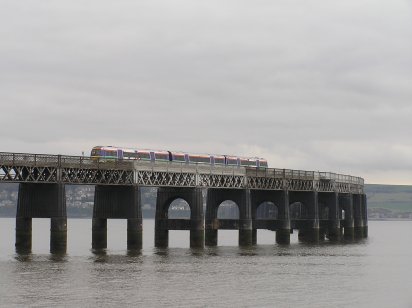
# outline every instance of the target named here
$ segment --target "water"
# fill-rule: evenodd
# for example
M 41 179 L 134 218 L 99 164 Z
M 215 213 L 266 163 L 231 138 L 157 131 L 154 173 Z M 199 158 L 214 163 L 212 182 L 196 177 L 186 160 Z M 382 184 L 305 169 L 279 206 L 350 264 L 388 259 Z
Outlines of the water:
M 268 231 L 258 231 L 258 246 L 247 249 L 237 247 L 237 231 L 219 231 L 219 247 L 200 250 L 189 249 L 189 233 L 185 231 L 170 231 L 170 249 L 157 249 L 153 247 L 154 220 L 144 220 L 144 247 L 140 255 L 128 255 L 126 248 L 126 222 L 121 220 L 108 220 L 108 249 L 106 254 L 95 255 L 91 251 L 91 219 L 68 219 L 68 254 L 64 256 L 49 255 L 49 220 L 33 219 L 33 253 L 27 257 L 14 254 L 14 219 L 2 218 L 0 222 L 0 305 L 9 307 L 16 306 L 97 306 L 101 307 L 120 306 L 159 307 L 165 306 L 184 307 L 203 307 L 207 306 L 222 307 L 346 307 L 350 305 L 356 307 L 412 307 L 412 245 L 408 238 L 412 231 L 412 222 L 370 222 L 368 239 L 355 244 L 331 244 L 327 242 L 315 246 L 298 243 L 296 234 L 292 235 L 290 247 L 280 247 L 275 244 L 275 233 Z

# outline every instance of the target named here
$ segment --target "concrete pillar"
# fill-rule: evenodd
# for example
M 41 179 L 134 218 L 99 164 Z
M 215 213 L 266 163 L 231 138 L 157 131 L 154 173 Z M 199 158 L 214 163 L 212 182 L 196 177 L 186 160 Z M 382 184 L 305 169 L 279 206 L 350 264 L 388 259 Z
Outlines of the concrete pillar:
M 218 207 L 224 198 L 217 190 L 213 189 L 208 189 L 207 192 L 206 210 L 205 219 L 205 246 L 217 246 L 218 242 L 218 230 L 217 215 Z
M 310 191 L 306 192 L 293 192 L 293 202 L 301 202 L 305 208 L 307 216 L 302 219 L 301 220 L 299 228 L 298 239 L 303 242 L 315 243 L 319 242 L 320 235 L 319 224 L 318 201 L 318 193 L 315 191 Z
M 363 224 L 362 209 L 362 196 L 359 194 L 353 194 L 353 206 L 354 226 L 354 238 L 359 239 L 364 237 L 363 234 L 364 228 Z
M 319 227 L 312 225 L 311 226 L 307 225 L 305 228 L 299 229 L 298 237 L 299 241 L 311 243 L 315 243 L 319 242 L 320 235 L 319 232 Z
M 252 224 L 252 220 L 250 219 L 240 219 L 239 222 L 239 246 L 249 246 L 253 245 L 253 239 Z
M 22 217 L 16 217 L 16 235 L 15 248 L 17 253 L 30 253 L 32 248 L 32 218 Z
M 362 200 L 362 208 L 363 226 L 363 234 L 364 238 L 367 238 L 368 236 L 368 222 L 367 205 L 367 198 L 366 194 L 362 194 L 361 196 Z
M 108 248 L 107 247 L 107 219 L 103 218 L 93 218 L 92 221 L 92 249 L 99 250 Z
M 276 232 L 276 243 L 283 245 L 290 245 L 290 236 L 291 226 L 290 222 L 289 193 L 286 189 L 281 192 L 279 192 L 279 195 L 275 204 L 278 204 L 278 219 L 280 224 Z
M 205 239 L 205 233 L 203 221 L 192 221 L 191 224 L 192 228 L 190 231 L 190 247 L 193 248 L 202 248 L 204 247 Z
M 249 246 L 253 245 L 252 219 L 251 197 L 251 193 L 249 189 L 239 191 L 242 194 L 240 195 L 239 210 L 239 246 Z
M 16 218 L 16 251 L 26 250 L 31 249 L 31 240 L 32 218 L 51 218 L 50 239 L 50 252 L 65 253 L 67 248 L 67 221 L 66 208 L 65 185 L 60 183 L 56 184 L 44 183 L 21 183 L 19 186 L 19 191 Z
M 155 247 L 163 248 L 168 247 L 169 237 L 169 231 L 167 228 L 167 220 L 160 219 L 156 219 L 155 224 Z
M 190 235 L 190 247 L 195 248 L 204 248 L 205 242 L 205 229 L 203 207 L 203 197 L 201 188 L 196 188 L 191 191 L 190 205 L 191 211 L 191 218 L 190 226 L 191 224 Z
M 67 218 L 65 217 L 53 217 L 51 218 L 50 227 L 50 252 L 53 253 L 61 253 L 65 254 L 67 250 Z
M 339 199 L 340 207 L 341 210 L 342 208 L 345 212 L 345 215 L 343 229 L 343 235 L 344 239 L 348 241 L 352 241 L 354 238 L 354 226 L 353 205 L 353 199 L 352 194 L 342 194 Z
M 257 245 L 257 229 L 252 229 L 252 245 Z
M 142 224 L 142 218 L 131 218 L 127 219 L 127 249 L 130 250 L 138 250 L 142 248 L 142 235 L 143 231 Z
M 122 219 L 127 219 L 127 250 L 138 250 L 142 248 L 142 217 L 140 201 L 140 191 L 138 185 L 98 185 L 95 187 L 94 206 L 93 210 L 92 247 L 94 249 L 103 249 L 107 248 L 107 218 Z
M 218 240 L 218 231 L 219 230 L 215 229 L 208 228 L 208 224 L 206 222 L 205 231 L 205 245 L 208 246 L 217 246 Z
M 318 198 L 322 198 L 322 202 L 326 203 L 329 210 L 328 225 L 325 231 L 326 231 L 325 236 L 331 241 L 336 242 L 341 240 L 341 231 L 339 211 L 339 195 L 336 191 L 331 193 L 324 193 Z M 319 196 L 322 193 L 318 193 Z

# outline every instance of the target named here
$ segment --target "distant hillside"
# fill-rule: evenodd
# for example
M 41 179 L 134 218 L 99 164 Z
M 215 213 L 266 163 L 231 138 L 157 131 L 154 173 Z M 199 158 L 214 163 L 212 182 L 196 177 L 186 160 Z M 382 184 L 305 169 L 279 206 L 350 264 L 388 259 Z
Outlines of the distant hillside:
M 400 185 L 391 185 L 369 184 L 365 186 L 365 191 L 368 199 L 368 215 L 370 220 L 377 219 L 412 219 L 412 186 Z

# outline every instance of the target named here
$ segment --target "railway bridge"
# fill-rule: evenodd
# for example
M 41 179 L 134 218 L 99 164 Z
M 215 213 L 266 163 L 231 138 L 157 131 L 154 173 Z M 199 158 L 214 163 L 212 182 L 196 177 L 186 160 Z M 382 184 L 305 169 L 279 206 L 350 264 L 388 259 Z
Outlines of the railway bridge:
M 155 247 L 167 247 L 169 230 L 190 230 L 190 247 L 217 246 L 219 229 L 234 229 L 239 231 L 239 245 L 254 245 L 257 241 L 257 229 L 266 229 L 276 231 L 276 243 L 290 244 L 290 234 L 297 229 L 299 241 L 318 242 L 327 238 L 331 241 L 350 240 L 367 237 L 368 230 L 366 197 L 364 193 L 364 179 L 357 177 L 333 173 L 269 168 L 265 169 L 245 167 L 179 163 L 173 162 L 155 163 L 136 160 L 119 160 L 109 161 L 92 159 L 88 157 L 0 152 L 0 183 L 19 183 L 19 191 L 16 218 L 16 251 L 31 251 L 32 218 L 51 218 L 50 252 L 65 252 L 67 247 L 67 223 L 65 185 L 95 185 L 95 192 L 92 225 L 92 249 L 103 249 L 107 248 L 107 218 L 127 219 L 127 249 L 138 250 L 142 248 L 142 215 L 140 199 L 140 186 L 158 187 L 157 194 L 155 224 Z M 169 207 L 175 199 L 184 199 L 191 209 L 190 219 L 169 219 L 168 214 Z M 218 219 L 217 213 L 220 205 L 227 200 L 233 201 L 239 208 L 239 219 Z M 257 217 L 258 208 L 269 201 L 276 209 L 277 217 Z

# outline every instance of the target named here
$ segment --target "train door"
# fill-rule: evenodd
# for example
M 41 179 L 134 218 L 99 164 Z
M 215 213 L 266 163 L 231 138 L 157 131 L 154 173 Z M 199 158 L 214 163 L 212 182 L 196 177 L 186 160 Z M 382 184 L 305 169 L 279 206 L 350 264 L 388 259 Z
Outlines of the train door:
M 188 154 L 184 154 L 186 164 L 187 163 L 189 163 L 189 155 Z
M 151 162 L 154 162 L 155 160 L 155 153 L 154 152 L 150 152 L 150 158 Z
M 237 165 L 239 168 L 240 164 L 240 158 L 237 158 Z
M 210 162 L 213 166 L 215 164 L 215 160 L 214 156 L 211 156 L 210 158 Z
M 123 151 L 120 149 L 118 149 L 117 152 L 117 158 L 119 159 L 123 159 Z
M 259 168 L 260 166 L 260 161 L 258 160 L 256 160 L 256 167 Z

